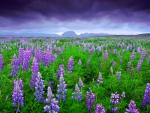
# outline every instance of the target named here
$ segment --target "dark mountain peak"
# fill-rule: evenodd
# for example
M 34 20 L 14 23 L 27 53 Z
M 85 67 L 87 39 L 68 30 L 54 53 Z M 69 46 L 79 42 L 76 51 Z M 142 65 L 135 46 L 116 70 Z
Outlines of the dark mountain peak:
M 67 31 L 65 32 L 60 36 L 65 37 L 77 37 L 78 35 L 73 31 Z

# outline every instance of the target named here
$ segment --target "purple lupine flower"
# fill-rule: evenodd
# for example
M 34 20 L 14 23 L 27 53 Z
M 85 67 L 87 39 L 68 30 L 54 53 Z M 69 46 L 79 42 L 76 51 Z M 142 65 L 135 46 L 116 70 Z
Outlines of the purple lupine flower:
M 114 60 L 113 65 L 114 66 L 116 66 L 116 62 Z
M 24 51 L 23 57 L 23 61 L 22 70 L 28 70 L 29 66 L 29 64 L 31 56 L 31 51 L 29 50 L 25 50 L 27 51 Z
M 131 60 L 134 60 L 135 58 L 135 52 L 133 51 L 131 56 L 130 57 Z
M 52 53 L 50 52 L 44 52 L 42 56 L 42 61 L 44 66 L 49 66 L 52 59 Z
M 23 61 L 24 49 L 23 48 L 19 48 L 19 58 L 18 56 L 19 60 L 19 64 L 23 65 Z
M 106 49 L 102 56 L 104 57 L 102 58 L 106 58 L 104 59 L 108 60 L 108 53 Z
M 134 60 L 135 59 L 135 55 L 133 53 L 130 57 L 131 60 Z
M 41 50 L 38 50 L 38 48 L 35 52 L 35 57 L 37 61 L 37 62 L 41 62 L 42 58 Z
M 31 69 L 32 71 L 32 77 L 30 81 L 30 85 L 31 89 L 33 87 L 35 87 L 36 78 L 37 78 L 39 70 L 39 66 L 36 59 L 34 57 Z
M 3 57 L 0 53 L 0 70 L 3 70 L 4 67 L 3 62 Z
M 118 51 L 118 56 L 120 56 L 120 51 Z
M 67 85 L 65 83 L 63 76 L 61 74 L 60 78 L 59 82 L 60 80 L 60 84 L 56 86 L 58 87 L 58 88 L 56 96 L 58 100 L 62 99 L 64 102 L 66 99 L 67 88 L 66 90 Z
M 56 75 L 59 79 L 60 75 L 64 76 L 65 75 L 64 66 L 65 65 L 59 65 L 59 69 L 57 74 Z
M 91 54 L 96 51 L 95 50 L 94 44 L 91 49 L 89 49 L 90 54 Z
M 116 74 L 117 79 L 120 83 L 121 77 L 121 71 L 117 71 Z
M 127 108 L 125 113 L 141 113 L 138 111 L 139 110 L 135 108 L 136 106 L 135 102 L 131 100 L 128 106 L 128 110 Z
M 19 61 L 15 54 L 14 54 L 13 58 L 11 62 L 11 74 L 9 74 L 13 77 L 17 76 L 19 71 Z
M 75 88 L 75 92 L 71 93 L 73 94 L 72 99 L 74 100 L 78 100 L 80 103 L 82 100 L 82 92 L 80 92 L 80 90 L 78 86 L 78 84 L 76 84 Z
M 144 96 L 142 103 L 142 108 L 144 109 L 148 103 L 149 105 L 150 103 L 150 83 L 147 83 L 145 91 Z
M 123 91 L 120 98 L 121 99 L 125 98 L 125 92 Z
M 15 106 L 19 107 L 20 106 L 24 106 L 24 100 L 23 93 L 23 89 L 22 80 L 21 79 L 15 80 L 14 81 L 14 90 L 12 95 L 13 103 L 14 108 Z M 21 111 L 19 109 L 18 107 L 18 111 Z
M 141 59 L 144 60 L 144 58 L 148 52 L 146 51 L 142 51 L 142 54 Z
M 102 77 L 101 73 L 99 71 L 99 75 L 97 80 L 98 84 L 96 85 L 103 84 Z
M 129 51 L 129 44 L 126 49 L 126 51 Z
M 53 99 L 54 95 L 52 93 L 51 89 L 52 88 L 48 87 L 47 99 L 43 102 L 50 104 L 45 106 L 44 107 L 44 112 L 50 111 L 48 112 L 51 113 L 56 113 L 60 111 L 60 109 L 58 105 L 58 101 L 54 98 Z
M 83 82 L 81 78 L 79 78 L 79 85 L 82 89 L 84 86 Z
M 141 67 L 141 65 L 143 61 L 141 59 L 138 61 L 137 70 L 138 71 L 140 71 Z
M 118 95 L 116 91 L 116 94 L 111 94 L 111 99 L 110 103 L 113 105 L 112 110 L 112 112 L 116 113 L 118 110 L 119 109 L 115 106 L 119 104 L 119 93 Z
M 114 51 L 114 55 L 115 53 L 116 55 L 117 49 L 114 49 L 113 53 Z
M 38 100 L 38 102 L 43 103 L 44 101 L 44 96 L 43 98 L 44 90 L 43 91 L 44 87 L 45 89 L 44 80 L 41 79 L 42 77 L 39 71 L 38 74 L 38 75 L 36 79 L 35 86 L 35 90 L 36 90 L 34 94 L 35 96 L 35 100 Z
M 74 61 L 72 55 L 69 59 L 68 64 L 68 71 L 72 72 L 74 67 Z
M 87 90 L 86 95 L 86 107 L 90 113 L 91 111 L 92 113 L 92 108 L 94 107 L 95 99 L 95 94 L 93 93 L 92 92 L 91 88 L 89 93 Z
M 55 62 L 55 61 L 57 57 L 57 55 L 55 53 L 54 56 L 52 58 L 51 62 Z
M 105 107 L 101 105 L 103 104 L 97 104 L 96 107 L 96 109 L 94 113 L 106 113 L 104 108 Z
M 80 59 L 79 58 L 78 64 L 79 66 L 83 64 L 82 63 Z

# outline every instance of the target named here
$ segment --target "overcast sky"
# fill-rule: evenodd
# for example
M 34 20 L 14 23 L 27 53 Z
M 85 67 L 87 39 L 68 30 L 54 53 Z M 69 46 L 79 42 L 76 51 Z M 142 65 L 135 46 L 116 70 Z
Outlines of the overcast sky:
M 98 33 L 121 34 L 131 34 L 146 33 L 150 32 L 150 0 L 0 0 L 0 32 L 3 33 L 13 32 L 14 33 L 49 33 L 47 34 L 54 33 L 61 34 L 66 31 L 74 31 L 78 34 L 83 33 Z

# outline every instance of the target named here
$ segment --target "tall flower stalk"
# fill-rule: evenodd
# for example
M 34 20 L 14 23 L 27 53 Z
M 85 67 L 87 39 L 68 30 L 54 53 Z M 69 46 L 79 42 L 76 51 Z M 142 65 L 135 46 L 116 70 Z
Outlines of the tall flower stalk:
M 44 52 L 42 56 L 42 61 L 44 66 L 49 66 L 52 59 L 52 53 L 50 52 Z
M 71 93 L 73 94 L 72 99 L 74 100 L 78 100 L 80 103 L 82 100 L 82 92 L 80 92 L 80 90 L 78 86 L 78 84 L 76 84 L 75 87 L 75 92 Z
M 57 85 L 57 89 L 58 88 L 56 96 L 59 101 L 62 99 L 64 102 L 66 100 L 66 96 L 67 90 L 66 88 L 67 86 L 62 75 L 61 74 L 60 78 L 59 82 L 60 80 L 60 84 Z
M 13 59 L 11 61 L 11 74 L 9 74 L 13 77 L 16 77 L 18 75 L 19 69 L 19 61 L 16 55 L 14 53 Z
M 79 78 L 79 87 L 81 87 L 81 90 L 84 86 L 83 82 L 81 78 Z
M 24 49 L 23 48 L 19 48 L 19 58 L 18 56 L 19 60 L 19 64 L 23 65 L 23 61 Z
M 23 93 L 23 89 L 22 80 L 20 79 L 16 80 L 14 80 L 14 90 L 12 96 L 13 101 L 13 105 L 14 107 L 17 106 L 17 108 L 16 112 L 20 112 L 20 108 L 18 107 L 23 106 L 24 106 L 24 100 Z
M 94 113 L 106 113 L 104 108 L 105 107 L 101 105 L 103 104 L 97 104 L 96 107 L 96 109 Z
M 99 75 L 97 81 L 99 83 L 95 84 L 98 86 L 99 84 L 103 84 L 102 76 L 100 72 L 99 71 Z
M 0 53 L 0 71 L 3 70 L 4 67 L 3 62 L 3 57 Z
M 72 72 L 74 68 L 74 61 L 72 55 L 69 59 L 68 64 L 68 71 Z
M 35 86 L 35 91 L 34 96 L 35 94 L 35 100 L 36 100 L 41 103 L 45 102 L 44 101 L 44 96 L 43 98 L 44 90 L 43 91 L 44 87 L 45 89 L 44 80 L 42 80 L 42 77 L 39 71 L 38 74 L 38 75 L 36 79 Z
M 37 61 L 34 57 L 31 69 L 32 73 L 32 77 L 30 81 L 30 85 L 31 89 L 33 87 L 35 87 L 36 78 L 37 78 L 39 70 L 39 66 Z
M 90 113 L 91 111 L 92 113 L 92 109 L 94 106 L 95 101 L 95 97 L 96 97 L 94 93 L 93 94 L 91 88 L 89 92 L 87 90 L 86 95 L 86 107 Z
M 22 69 L 27 71 L 29 67 L 29 64 L 30 60 L 32 53 L 31 55 L 31 50 L 26 50 L 25 52 L 24 50 L 23 58 L 23 62 Z
M 142 103 L 142 107 L 143 109 L 146 108 L 147 103 L 148 104 L 150 104 L 150 83 L 147 83 L 145 91 L 144 96 Z
M 113 106 L 111 110 L 113 113 L 116 113 L 118 110 L 117 106 L 119 103 L 119 94 L 117 94 L 117 91 L 115 94 L 111 94 L 111 101 L 110 102 L 112 105 Z
M 64 75 L 63 76 L 65 75 L 64 66 L 65 65 L 59 65 L 59 69 L 57 74 L 56 75 L 59 79 L 60 75 Z
M 60 109 L 58 105 L 58 101 L 54 98 L 54 95 L 53 95 L 50 87 L 48 87 L 47 99 L 43 102 L 48 103 L 48 105 L 44 106 L 44 112 L 48 112 L 47 111 L 50 113 L 57 113 L 61 110 Z
M 125 113 L 141 113 L 138 111 L 139 110 L 135 108 L 136 106 L 135 102 L 131 100 L 128 106 L 128 108 L 127 108 Z
M 120 84 L 121 82 L 121 71 L 117 71 L 116 74 L 117 79 Z
M 107 61 L 108 59 L 108 53 L 106 49 L 105 51 L 102 55 L 105 60 Z

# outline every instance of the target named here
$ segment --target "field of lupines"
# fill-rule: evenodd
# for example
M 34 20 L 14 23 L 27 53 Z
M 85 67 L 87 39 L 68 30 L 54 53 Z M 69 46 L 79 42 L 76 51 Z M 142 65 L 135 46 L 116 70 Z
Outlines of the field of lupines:
M 80 38 L 69 39 L 65 38 L 61 39 L 43 38 L 0 38 L 0 113 L 12 113 L 16 112 L 27 113 L 41 113 L 45 112 L 54 113 L 110 113 L 112 112 L 117 113 L 150 113 L 150 48 L 150 41 L 144 39 L 138 40 L 135 38 L 131 39 L 119 38 Z

